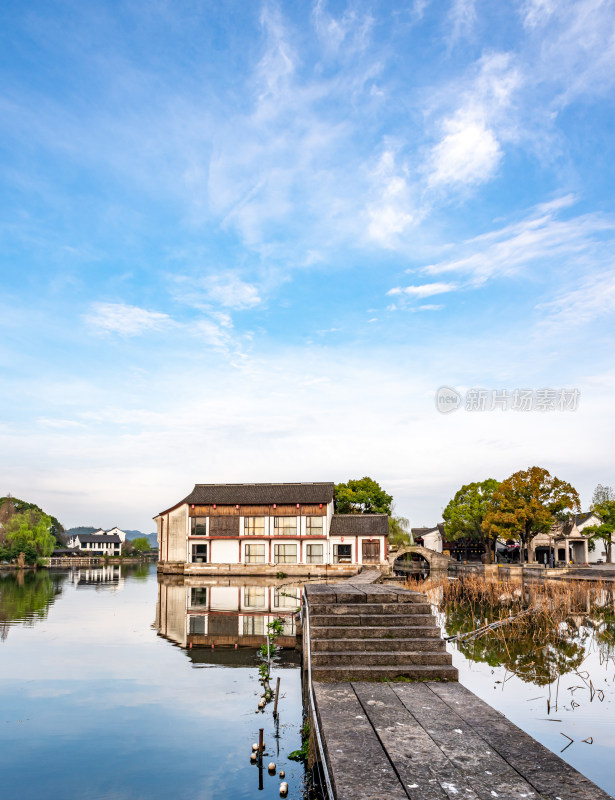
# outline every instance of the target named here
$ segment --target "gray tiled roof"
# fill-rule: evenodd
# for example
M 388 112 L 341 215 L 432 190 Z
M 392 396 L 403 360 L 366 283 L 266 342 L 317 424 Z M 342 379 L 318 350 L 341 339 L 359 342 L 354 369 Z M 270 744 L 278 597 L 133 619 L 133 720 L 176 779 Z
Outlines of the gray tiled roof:
M 332 516 L 330 535 L 370 535 L 372 536 L 388 534 L 388 516 L 385 514 L 337 514 Z
M 76 537 L 81 544 L 90 543 L 121 543 L 121 538 L 117 535 L 78 534 Z
M 574 515 L 574 520 L 577 525 L 581 524 L 589 519 L 596 512 L 591 511 L 585 512 Z M 596 516 L 600 516 L 597 513 Z
M 214 504 L 227 505 L 292 504 L 301 503 L 305 504 L 328 503 L 333 500 L 334 492 L 334 483 L 295 483 L 273 484 L 197 484 L 184 501 L 191 504 L 201 504 L 205 505 Z

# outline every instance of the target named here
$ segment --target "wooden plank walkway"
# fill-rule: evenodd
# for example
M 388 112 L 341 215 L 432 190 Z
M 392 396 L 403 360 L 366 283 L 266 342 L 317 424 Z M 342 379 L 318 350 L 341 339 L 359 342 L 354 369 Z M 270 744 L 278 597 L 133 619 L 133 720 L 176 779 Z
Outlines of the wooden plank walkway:
M 336 800 L 503 800 L 612 800 L 609 795 L 460 684 L 453 682 L 387 683 L 350 682 L 346 683 L 327 683 L 313 682 L 313 691 L 323 746 Z

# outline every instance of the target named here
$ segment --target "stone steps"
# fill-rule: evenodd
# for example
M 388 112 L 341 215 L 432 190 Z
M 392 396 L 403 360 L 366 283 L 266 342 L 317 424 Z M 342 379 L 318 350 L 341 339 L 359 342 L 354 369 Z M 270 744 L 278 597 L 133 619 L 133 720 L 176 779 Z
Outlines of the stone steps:
M 371 603 L 353 604 L 321 604 L 310 606 L 310 615 L 354 615 L 359 614 L 360 616 L 369 615 L 379 615 L 384 613 L 388 615 L 397 614 L 405 615 L 424 614 L 431 615 L 431 606 L 428 602 L 407 604 L 409 603 L 392 603 L 370 602 Z
M 313 615 L 310 609 L 310 626 L 321 627 L 348 627 L 371 626 L 394 627 L 404 626 L 421 627 L 432 627 L 436 625 L 435 619 L 432 614 L 394 614 L 388 617 L 385 611 L 378 614 L 320 614 L 317 608 Z
M 433 639 L 440 640 L 440 630 L 435 624 L 431 626 L 416 626 L 412 625 L 404 626 L 369 626 L 363 625 L 359 627 L 327 626 L 311 625 L 312 641 L 316 639 L 321 640 L 329 638 L 338 639 L 360 639 L 364 640 L 379 639 L 393 640 L 397 638 L 413 638 L 420 637 L 426 639 Z
M 352 667 L 363 666 L 392 666 L 403 667 L 420 665 L 425 666 L 434 665 L 438 666 L 450 664 L 451 658 L 447 651 L 441 652 L 409 651 L 392 650 L 376 652 L 372 651 L 366 652 L 349 651 L 335 652 L 320 651 L 312 652 L 311 659 L 312 667 L 321 666 L 337 666 L 352 665 Z
M 312 653 L 321 652 L 345 652 L 350 655 L 359 652 L 371 653 L 387 651 L 430 652 L 437 653 L 446 651 L 445 641 L 436 636 L 427 638 L 404 638 L 400 637 L 392 638 L 313 638 L 311 643 Z
M 363 585 L 358 588 L 349 583 L 306 588 L 309 608 L 312 679 L 316 681 L 457 680 L 458 676 L 425 595 L 393 587 Z
M 458 670 L 451 665 L 378 666 L 356 665 L 346 666 L 312 666 L 312 681 L 333 682 L 360 681 L 393 681 L 397 680 L 406 681 L 458 681 Z

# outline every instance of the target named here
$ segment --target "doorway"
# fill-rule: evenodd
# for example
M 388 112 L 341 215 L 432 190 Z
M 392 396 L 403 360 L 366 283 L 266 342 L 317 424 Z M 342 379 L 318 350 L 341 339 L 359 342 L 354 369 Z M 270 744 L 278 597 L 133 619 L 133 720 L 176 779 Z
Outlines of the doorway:
M 368 541 L 362 540 L 362 563 L 380 563 L 380 541 Z

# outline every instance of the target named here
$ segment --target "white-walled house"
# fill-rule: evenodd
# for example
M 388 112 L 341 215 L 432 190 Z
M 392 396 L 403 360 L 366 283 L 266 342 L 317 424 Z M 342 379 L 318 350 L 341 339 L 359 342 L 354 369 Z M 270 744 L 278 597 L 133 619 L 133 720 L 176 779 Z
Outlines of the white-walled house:
M 160 571 L 193 574 L 220 572 L 255 575 L 282 572 L 295 575 L 355 574 L 363 564 L 386 564 L 387 551 L 388 517 L 384 514 L 364 515 L 360 514 L 334 515 L 334 483 L 293 483 L 289 484 L 197 484 L 187 497 L 156 516 Z
M 78 548 L 90 555 L 118 556 L 121 555 L 122 545 L 126 539 L 126 533 L 116 526 L 108 531 L 101 529 L 91 534 L 76 534 L 69 539 L 67 545 L 70 548 Z
M 589 536 L 583 533 L 583 529 L 590 525 L 601 524 L 598 516 L 591 511 L 571 516 L 568 522 L 555 524 L 548 533 L 539 534 L 533 538 L 528 549 L 528 561 L 543 564 L 549 564 L 552 555 L 555 564 L 579 564 L 596 563 L 599 559 L 605 560 L 605 556 L 598 554 L 604 550 L 604 543 L 596 539 L 596 548 L 593 552 L 589 552 Z
M 600 517 L 594 512 L 589 511 L 575 516 L 575 523 L 578 531 L 582 531 L 589 526 L 600 525 L 602 521 Z M 588 556 L 588 563 L 606 562 L 607 558 L 606 547 L 604 540 L 600 538 L 593 539 L 595 547 L 593 551 L 589 551 Z M 611 553 L 614 560 L 615 558 L 615 534 L 611 536 L 612 544 Z
M 437 553 L 443 553 L 443 539 L 441 530 L 441 526 L 435 526 L 431 528 L 412 528 L 411 531 L 412 536 L 415 543 L 422 542 L 422 546 Z

